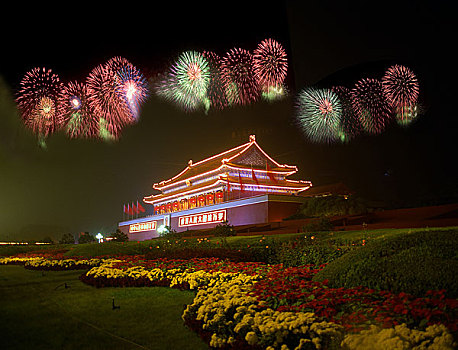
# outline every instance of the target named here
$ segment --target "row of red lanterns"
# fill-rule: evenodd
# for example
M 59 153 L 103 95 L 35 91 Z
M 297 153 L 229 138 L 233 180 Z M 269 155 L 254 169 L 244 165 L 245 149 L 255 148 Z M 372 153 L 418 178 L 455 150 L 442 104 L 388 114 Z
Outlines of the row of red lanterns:
M 196 200 L 196 197 L 192 197 L 188 199 L 191 204 L 196 204 L 197 200 L 200 202 L 204 202 L 206 198 L 208 202 L 209 201 L 213 201 L 215 196 L 215 194 L 211 193 L 210 193 L 206 195 L 199 195 Z M 172 204 L 173 203 L 162 204 L 161 206 L 157 206 L 155 207 L 155 211 L 159 210 L 157 209 L 164 210 L 169 210 L 173 208 L 179 208 L 179 203 L 180 202 L 176 201 Z M 224 193 L 220 191 L 216 192 L 216 198 L 218 199 L 222 199 L 224 195 Z

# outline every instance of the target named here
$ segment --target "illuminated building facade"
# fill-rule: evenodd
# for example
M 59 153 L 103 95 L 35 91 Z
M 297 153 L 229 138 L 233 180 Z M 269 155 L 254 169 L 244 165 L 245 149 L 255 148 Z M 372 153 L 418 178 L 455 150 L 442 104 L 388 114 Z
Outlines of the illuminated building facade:
M 149 239 L 160 235 L 157 231 L 162 225 L 169 226 L 178 232 L 194 229 L 210 228 L 226 221 L 233 226 L 256 224 L 278 221 L 295 213 L 298 207 L 305 199 L 299 194 L 312 186 L 311 181 L 293 180 L 286 178 L 298 171 L 296 166 L 279 164 L 261 149 L 253 134 L 247 143 L 218 154 L 195 163 L 190 160 L 187 167 L 174 177 L 154 184 L 153 188 L 159 192 L 143 198 L 144 203 L 152 205 L 154 209 L 154 214 L 146 217 L 120 222 L 119 226 L 122 231 L 128 234 L 130 239 L 135 240 Z

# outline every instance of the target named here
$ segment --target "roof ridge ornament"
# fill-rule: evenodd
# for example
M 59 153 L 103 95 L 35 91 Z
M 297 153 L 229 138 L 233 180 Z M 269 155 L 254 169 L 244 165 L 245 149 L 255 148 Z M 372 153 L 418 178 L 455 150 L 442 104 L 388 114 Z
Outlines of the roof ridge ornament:
M 191 167 L 193 164 L 193 162 L 191 158 L 188 162 L 189 167 Z
M 256 137 L 254 134 L 249 136 L 249 141 L 251 142 L 255 142 L 256 141 Z

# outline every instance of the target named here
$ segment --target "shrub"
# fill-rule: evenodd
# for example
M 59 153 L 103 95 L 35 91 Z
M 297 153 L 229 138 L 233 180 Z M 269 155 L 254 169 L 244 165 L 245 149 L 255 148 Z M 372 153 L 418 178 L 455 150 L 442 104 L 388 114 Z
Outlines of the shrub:
M 458 296 L 458 261 L 456 251 L 458 244 L 458 238 L 456 230 L 445 230 L 441 231 L 423 231 L 371 242 L 365 246 L 349 253 L 332 262 L 313 278 L 318 281 L 329 280 L 330 287 L 341 287 L 352 288 L 360 285 L 375 289 L 386 290 L 396 293 L 404 292 L 419 296 L 425 295 L 428 290 L 437 290 L 446 289 L 448 296 L 454 298 Z
M 234 236 L 236 235 L 236 231 L 234 229 L 232 225 L 228 224 L 228 222 L 224 222 L 220 224 L 218 224 L 212 231 L 211 229 L 211 234 L 212 234 L 216 237 L 225 237 Z
M 78 242 L 80 244 L 95 242 L 96 240 L 96 238 L 92 235 L 88 233 L 84 233 L 86 234 L 83 234 L 79 237 Z
M 146 259 L 155 259 L 159 258 L 178 259 L 210 258 L 214 258 L 227 259 L 236 262 L 246 262 L 257 261 L 254 253 L 247 249 L 239 249 L 237 250 L 224 248 L 186 247 L 187 248 L 167 249 L 153 249 L 144 255 Z
M 54 242 L 52 238 L 48 236 L 45 237 L 37 242 L 49 244 L 54 244 Z
M 228 246 L 228 244 L 226 238 L 230 236 L 234 236 L 236 235 L 236 231 L 234 229 L 232 225 L 228 224 L 228 222 L 227 221 L 217 225 L 214 229 L 209 232 L 216 237 L 220 237 L 222 240 L 223 245 Z
M 311 198 L 301 205 L 297 215 L 300 217 L 318 217 L 325 216 L 348 215 L 364 214 L 367 213 L 367 207 L 364 201 L 357 197 L 351 196 L 346 198 L 342 196 L 332 195 L 333 196 L 317 197 Z
M 109 236 L 113 238 L 113 240 L 120 242 L 127 242 L 129 240 L 128 235 L 123 232 L 119 229 L 115 230 L 117 231 Z
M 74 244 L 75 242 L 74 236 L 71 233 L 67 233 L 63 235 L 59 241 L 60 244 Z
M 313 243 L 304 240 L 303 242 L 294 241 L 284 242 L 280 244 L 276 251 L 275 261 L 271 263 L 282 263 L 284 266 L 289 267 L 305 265 L 317 265 L 317 266 L 328 263 L 337 259 L 349 251 L 358 248 L 353 246 L 334 245 L 322 243 Z
M 314 232 L 325 231 L 329 231 L 333 229 L 333 225 L 329 219 L 330 218 L 324 217 L 322 217 L 317 220 L 306 224 L 303 228 L 304 233 L 305 232 Z

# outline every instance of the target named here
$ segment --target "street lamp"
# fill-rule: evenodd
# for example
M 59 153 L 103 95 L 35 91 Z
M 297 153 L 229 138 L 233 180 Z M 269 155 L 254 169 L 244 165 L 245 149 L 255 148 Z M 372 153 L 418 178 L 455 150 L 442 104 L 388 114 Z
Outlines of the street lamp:
M 96 235 L 96 239 L 98 239 L 98 243 L 104 242 L 103 241 L 103 236 L 100 232 Z

